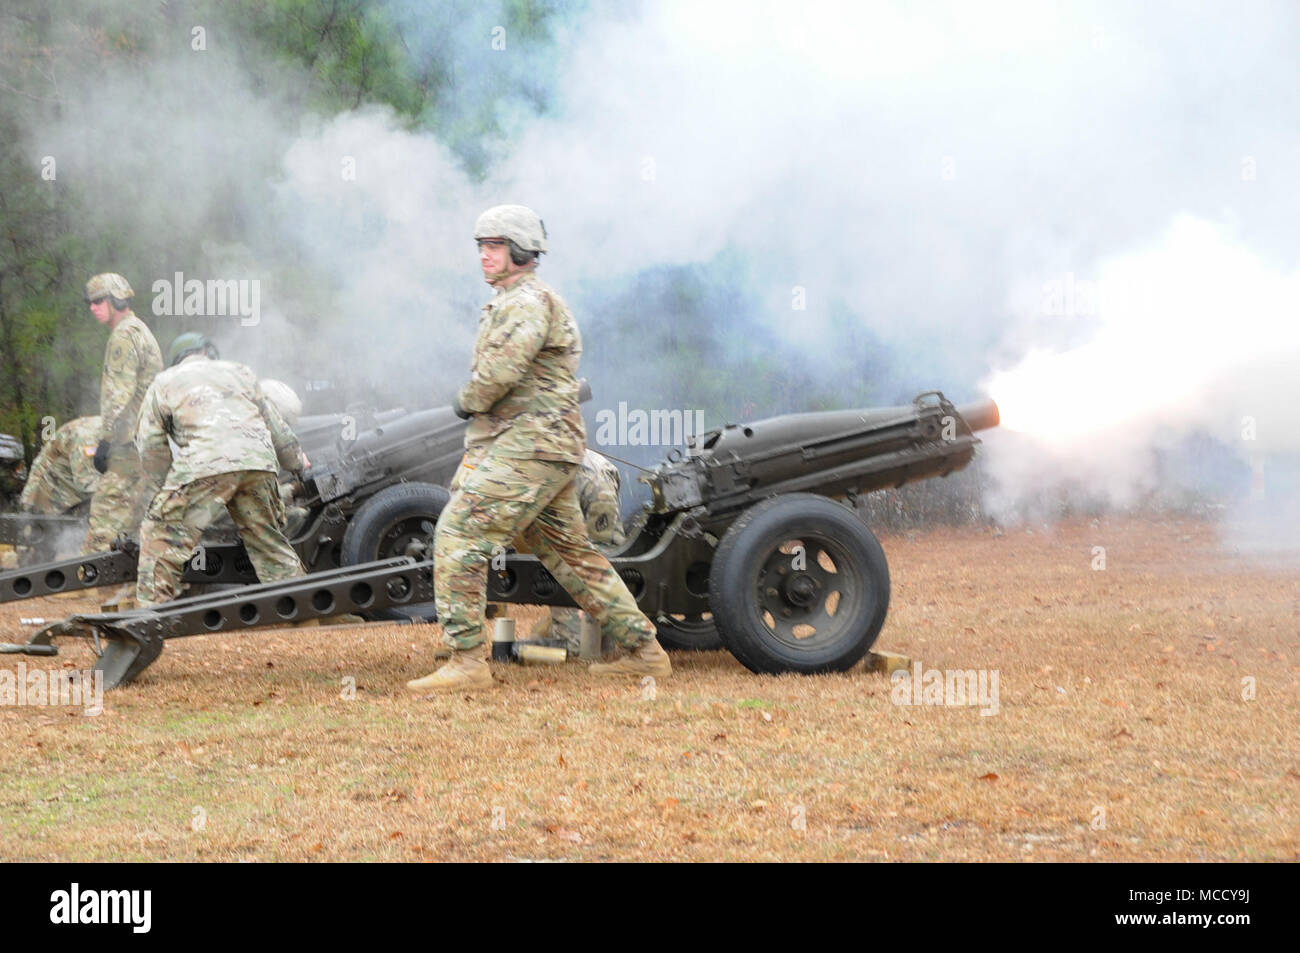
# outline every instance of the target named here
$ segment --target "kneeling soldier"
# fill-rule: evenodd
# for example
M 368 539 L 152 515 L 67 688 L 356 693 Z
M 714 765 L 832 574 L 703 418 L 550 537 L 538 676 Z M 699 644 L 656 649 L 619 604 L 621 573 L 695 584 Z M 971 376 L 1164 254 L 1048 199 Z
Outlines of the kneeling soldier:
M 97 416 L 74 418 L 58 428 L 53 438 L 43 445 L 35 460 L 20 499 L 22 512 L 55 515 L 66 513 L 94 496 L 101 476 L 92 464 L 101 431 L 101 418 Z

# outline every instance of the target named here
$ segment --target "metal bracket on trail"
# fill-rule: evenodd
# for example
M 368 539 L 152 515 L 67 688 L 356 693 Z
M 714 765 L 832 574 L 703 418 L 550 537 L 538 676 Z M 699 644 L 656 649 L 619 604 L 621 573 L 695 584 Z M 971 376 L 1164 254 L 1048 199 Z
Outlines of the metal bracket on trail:
M 94 645 L 97 658 L 92 670 L 103 673 L 104 689 L 111 689 L 132 680 L 161 654 L 163 647 L 163 637 L 154 629 L 139 631 L 115 625 L 113 620 L 126 614 L 114 614 L 101 616 L 72 616 L 66 620 L 49 625 L 34 634 L 31 640 L 23 645 L 6 644 L 0 648 L 0 652 L 15 652 L 30 655 L 58 655 L 58 647 L 51 641 L 57 637 L 77 637 L 86 639 Z

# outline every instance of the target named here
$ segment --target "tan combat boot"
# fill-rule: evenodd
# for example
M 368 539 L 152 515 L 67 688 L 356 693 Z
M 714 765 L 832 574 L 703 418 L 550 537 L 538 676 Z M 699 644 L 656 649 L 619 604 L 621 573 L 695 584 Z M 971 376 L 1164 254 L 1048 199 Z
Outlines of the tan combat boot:
M 419 693 L 474 691 L 491 688 L 494 684 L 488 663 L 489 653 L 489 644 L 485 641 L 470 649 L 453 651 L 448 662 L 432 674 L 406 683 L 406 688 Z
M 638 644 L 636 648 L 612 663 L 595 663 L 589 666 L 589 672 L 598 675 L 621 676 L 643 676 L 666 677 L 671 674 L 672 668 L 668 655 L 654 637 Z

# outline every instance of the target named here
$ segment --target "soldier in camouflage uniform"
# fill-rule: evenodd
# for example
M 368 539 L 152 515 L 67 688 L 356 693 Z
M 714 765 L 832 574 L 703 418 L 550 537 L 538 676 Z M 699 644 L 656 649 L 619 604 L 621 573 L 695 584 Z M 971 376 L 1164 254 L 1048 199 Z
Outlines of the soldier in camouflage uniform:
M 101 435 L 101 418 L 97 416 L 74 418 L 58 428 L 53 438 L 43 445 L 34 462 L 21 496 L 21 508 L 24 512 L 54 515 L 63 514 L 93 497 L 101 479 L 92 462 Z
M 22 488 L 27 475 L 25 463 L 25 449 L 22 443 L 11 435 L 0 433 L 0 512 L 8 512 L 13 504 L 19 501 Z M 13 547 L 6 544 L 0 544 L 0 570 L 16 569 L 19 564 L 19 556 Z
M 25 449 L 23 443 L 11 435 L 0 433 L 0 511 L 7 511 L 14 503 L 19 501 L 22 489 L 27 476 L 25 461 Z
M 119 534 L 133 534 L 154 488 L 141 469 L 138 452 L 133 442 L 144 394 L 163 365 L 158 344 L 145 324 L 132 312 L 128 303 L 134 292 L 123 276 L 109 273 L 94 276 L 87 283 L 84 296 L 96 320 L 110 327 L 101 382 L 100 416 L 101 422 L 98 445 L 93 458 L 95 469 L 103 475 L 91 503 L 88 532 L 82 547 L 83 554 L 107 550 Z
M 497 296 L 482 309 L 469 384 L 462 388 L 452 406 L 468 420 L 465 456 L 452 481 L 453 496 L 437 522 L 434 549 L 437 611 L 452 658 L 434 674 L 407 683 L 411 691 L 474 691 L 492 686 L 483 632 L 487 568 L 490 558 L 519 537 L 576 600 L 628 654 L 614 663 L 591 665 L 594 674 L 667 676 L 672 671 L 668 657 L 656 640 L 654 625 L 640 610 L 620 577 L 586 537 L 575 478 L 585 450 L 585 426 L 579 410 L 577 371 L 582 342 L 574 318 L 558 295 L 535 276 L 537 254 L 546 251 L 545 230 L 535 212 L 521 206 L 497 206 L 481 215 L 474 229 L 485 279 L 496 288 Z
M 265 400 L 253 371 L 240 364 L 219 360 L 215 347 L 200 334 L 181 334 L 169 350 L 169 368 L 158 375 L 145 398 L 137 434 L 142 466 L 153 479 L 166 480 L 150 504 L 140 532 L 137 603 L 142 607 L 173 599 L 180 595 L 182 570 L 203 533 L 219 512 L 228 510 L 262 583 L 302 576 L 303 566 L 283 533 L 284 511 L 276 478 L 281 467 L 299 473 L 307 464 L 298 441 L 271 401 Z
M 585 521 L 588 538 L 595 544 L 605 547 L 617 547 L 625 542 L 619 503 L 621 476 L 618 469 L 602 455 L 588 448 L 576 477 L 580 509 Z M 528 636 L 533 639 L 560 639 L 567 643 L 570 655 L 576 657 L 581 647 L 581 610 L 569 607 L 552 607 L 548 616 L 535 626 Z

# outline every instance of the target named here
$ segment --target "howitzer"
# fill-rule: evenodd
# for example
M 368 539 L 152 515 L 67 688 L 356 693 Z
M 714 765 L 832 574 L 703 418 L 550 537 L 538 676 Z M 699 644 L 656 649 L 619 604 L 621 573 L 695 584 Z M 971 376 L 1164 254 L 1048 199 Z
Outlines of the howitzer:
M 0 513 L 0 544 L 45 550 L 53 547 L 61 537 L 84 537 L 87 526 L 84 516 L 65 514 L 50 515 L 26 513 Z
M 891 582 L 883 550 L 857 510 L 858 498 L 872 491 L 961 470 L 974 458 L 977 431 L 998 425 L 998 410 L 991 400 L 957 408 L 937 392 L 927 392 L 905 407 L 788 415 L 707 432 L 646 476 L 653 498 L 632 524 L 629 540 L 609 557 L 643 611 L 657 622 L 660 640 L 670 649 L 725 647 L 753 672 L 812 672 L 845 671 L 861 659 L 876 641 L 888 609 Z M 54 636 L 81 635 L 107 645 L 99 664 L 109 688 L 133 678 L 160 653 L 165 639 L 348 612 L 401 609 L 429 598 L 434 571 L 426 546 L 441 505 L 430 498 L 394 499 L 368 521 L 367 540 L 394 540 L 386 559 L 278 583 L 244 588 L 110 616 L 79 616 L 39 631 L 27 645 L 0 646 L 0 651 L 48 654 Z M 488 601 L 570 606 L 574 603 L 535 556 L 515 553 L 488 571 Z
M 763 672 L 845 670 L 865 655 L 877 637 L 889 605 L 889 574 L 883 551 L 857 511 L 860 498 L 867 493 L 961 470 L 972 460 L 979 440 L 973 433 L 998 425 L 998 409 L 991 399 L 957 408 L 936 391 L 919 394 L 910 407 L 791 414 L 704 433 L 683 458 L 671 459 L 643 479 L 653 495 L 640 529 L 620 555 L 663 553 L 638 573 L 650 593 L 642 609 L 653 609 L 661 643 L 670 648 L 726 648 L 751 670 Z
M 310 574 L 400 556 L 422 556 L 432 539 L 437 518 L 450 496 L 446 488 L 462 456 L 466 423 L 446 406 L 411 412 L 399 409 L 377 412 L 354 410 L 348 413 L 299 418 L 294 430 L 313 465 L 304 476 L 297 502 L 305 512 L 289 539 Z M 133 540 L 120 540 L 112 551 L 60 559 L 49 558 L 14 571 L 0 573 L 0 603 L 133 581 L 139 548 Z M 187 584 L 249 585 L 258 581 L 250 560 L 232 528 L 207 532 L 198 553 L 187 562 L 182 579 Z M 67 532 L 77 517 L 20 515 L 0 516 L 0 535 L 14 535 L 19 545 L 30 546 L 39 541 L 52 544 L 59 532 Z M 368 618 L 402 621 L 434 615 L 431 601 L 392 607 L 378 605 L 361 613 Z M 585 379 L 580 381 L 579 401 L 591 400 L 591 388 Z
M 63 513 L 0 513 L 0 543 L 22 548 L 27 566 L 54 561 L 63 553 L 76 550 L 86 533 L 89 501 L 89 495 L 80 504 Z M 402 407 L 378 412 L 367 408 L 353 408 L 350 412 L 300 417 L 293 428 L 305 453 L 314 461 L 337 461 L 347 453 L 346 443 L 355 437 L 409 415 Z M 209 535 L 208 542 L 223 542 L 231 535 L 218 532 Z
M 340 414 L 301 419 L 296 429 L 312 463 L 299 490 L 301 517 L 290 541 L 310 573 L 402 555 L 412 535 L 432 535 L 432 524 L 422 517 L 431 510 L 435 518 L 448 497 L 441 485 L 449 481 L 463 452 L 465 423 L 446 407 L 408 413 L 401 410 L 367 414 Z M 60 559 L 49 558 L 0 575 L 0 603 L 133 581 L 139 548 L 133 540 L 122 539 L 110 551 Z M 256 584 L 257 576 L 233 528 L 206 532 L 200 549 L 184 568 L 183 580 L 188 584 Z M 62 515 L 7 514 L 0 517 L 0 539 L 48 555 L 60 534 L 84 535 L 85 523 L 81 517 Z M 422 519 L 414 524 L 385 525 L 385 535 L 373 533 L 375 513 L 391 514 L 394 497 L 408 505 L 417 498 Z M 381 609 L 375 609 L 378 617 L 397 617 Z M 357 532 L 348 533 L 359 519 Z

